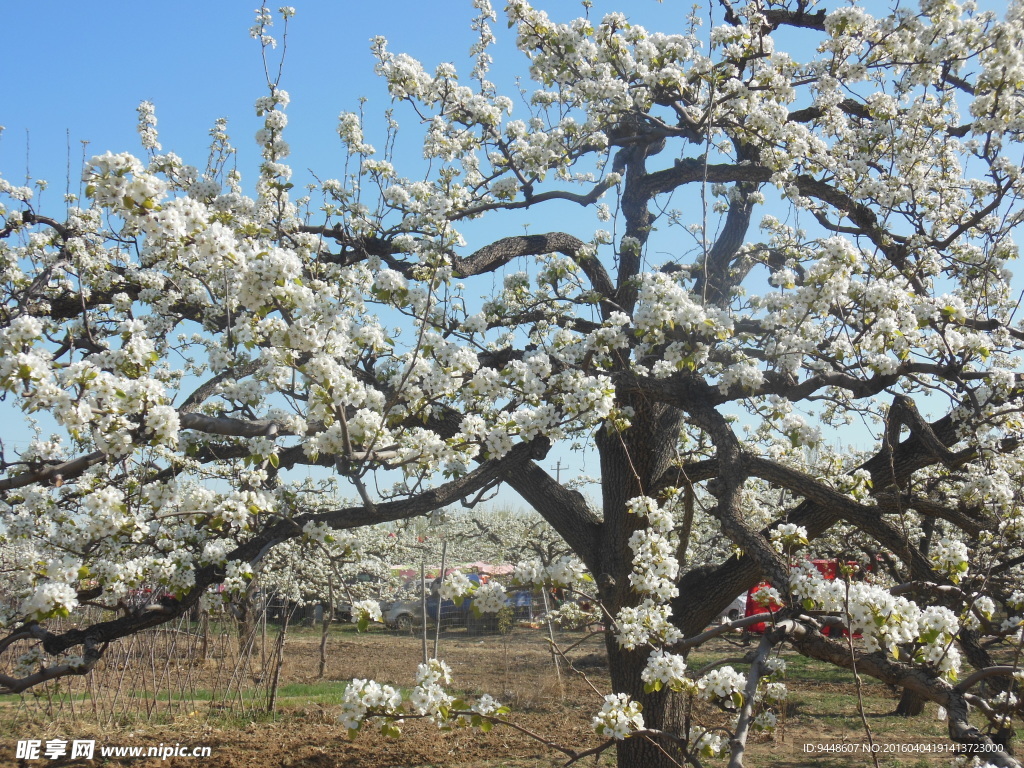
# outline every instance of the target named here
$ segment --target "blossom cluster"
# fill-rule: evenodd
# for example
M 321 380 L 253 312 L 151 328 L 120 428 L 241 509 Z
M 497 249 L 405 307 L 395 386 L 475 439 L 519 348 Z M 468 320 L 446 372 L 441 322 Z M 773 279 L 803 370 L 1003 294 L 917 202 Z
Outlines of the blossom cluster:
M 627 695 L 623 693 L 605 695 L 601 710 L 593 717 L 593 726 L 596 733 L 618 740 L 626 739 L 631 733 L 644 727 L 644 721 L 641 713 L 642 707 L 638 702 L 631 701 Z
M 929 551 L 929 558 L 937 570 L 947 575 L 955 584 L 967 575 L 969 568 L 969 555 L 967 547 L 963 542 L 944 536 L 933 543 Z
M 747 682 L 746 676 L 727 665 L 712 670 L 695 682 L 700 698 L 711 701 L 720 700 L 730 701 L 738 705 L 742 698 L 742 694 Z
M 923 609 L 906 597 L 893 595 L 881 586 L 864 582 L 847 583 L 841 580 L 826 580 L 811 563 L 805 562 L 793 567 L 790 582 L 790 589 L 795 598 L 802 600 L 805 607 L 837 613 L 845 617 L 851 632 L 863 635 L 863 641 L 868 651 L 883 649 L 898 657 L 902 645 L 913 645 L 917 650 L 917 660 L 930 665 L 947 677 L 956 678 L 961 662 L 961 653 L 952 641 L 959 631 L 961 621 L 950 609 L 939 606 L 929 606 Z
M 389 736 L 398 736 L 403 717 L 407 713 L 428 718 L 442 729 L 471 726 L 487 731 L 493 726 L 493 719 L 507 713 L 508 709 L 488 694 L 483 694 L 471 705 L 456 699 L 444 689 L 451 684 L 451 670 L 445 662 L 437 659 L 431 659 L 417 667 L 416 684 L 405 696 L 399 689 L 370 680 L 353 679 L 346 688 L 339 721 L 353 736 L 369 718 L 382 720 L 381 732 Z
M 585 568 L 580 560 L 570 555 L 562 555 L 546 566 L 538 559 L 528 560 L 516 564 L 513 574 L 513 582 L 519 584 L 546 584 L 557 587 L 571 588 L 583 582 L 586 578 Z
M 633 569 L 629 578 L 634 591 L 642 595 L 649 595 L 665 603 L 679 594 L 675 585 L 678 573 L 678 561 L 675 555 L 676 546 L 669 536 L 674 525 L 671 512 L 658 506 L 657 501 L 648 497 L 637 497 L 627 502 L 627 509 L 632 513 L 646 518 L 648 525 L 635 531 L 631 536 L 628 543 L 633 553 Z
M 439 595 L 445 600 L 452 600 L 464 597 L 472 593 L 476 586 L 465 574 L 458 570 L 454 570 L 444 576 L 438 590 Z
M 371 599 L 354 601 L 351 606 L 351 615 L 353 623 L 364 625 L 369 622 L 373 621 L 382 623 L 383 619 L 379 602 Z
M 645 688 L 648 692 L 660 690 L 663 686 L 674 690 L 682 690 L 687 683 L 686 672 L 687 666 L 683 657 L 679 655 L 670 653 L 660 648 L 652 652 L 644 669 L 640 675 L 645 684 Z
M 342 703 L 342 711 L 338 721 L 351 732 L 360 729 L 363 722 L 369 713 L 397 716 L 401 713 L 402 693 L 391 686 L 380 684 L 373 680 L 353 679 L 346 687 Z
M 671 606 L 656 602 L 650 598 L 645 598 L 638 606 L 627 606 L 620 609 L 615 618 L 615 633 L 618 644 L 626 650 L 632 650 L 645 645 L 669 645 L 682 639 L 682 633 L 671 621 Z
M 420 715 L 427 715 L 433 718 L 439 725 L 445 723 L 448 718 L 448 708 L 454 699 L 442 687 L 451 683 L 451 670 L 445 662 L 435 659 L 430 659 L 427 663 L 418 665 L 416 678 L 417 684 L 409 694 L 409 700 L 414 712 Z
M 506 606 L 507 602 L 507 597 L 504 587 L 499 583 L 495 581 L 491 581 L 480 585 L 473 594 L 473 609 L 482 614 L 491 614 L 496 613 Z
M 804 545 L 808 544 L 808 533 L 805 527 L 790 523 L 782 523 L 772 529 L 770 533 L 770 538 L 774 545 L 780 552 L 789 551 Z

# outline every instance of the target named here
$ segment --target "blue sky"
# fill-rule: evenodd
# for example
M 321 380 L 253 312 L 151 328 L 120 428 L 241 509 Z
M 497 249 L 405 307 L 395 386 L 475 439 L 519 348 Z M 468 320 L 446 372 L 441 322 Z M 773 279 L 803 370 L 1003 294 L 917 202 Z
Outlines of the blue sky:
M 229 131 L 240 152 L 240 169 L 251 174 L 258 156 L 251 138 L 259 126 L 251 105 L 266 90 L 259 45 L 249 37 L 256 0 L 177 0 L 173 3 L 108 0 L 78 3 L 38 0 L 4 5 L 0 63 L 9 76 L 0 115 L 0 173 L 14 183 L 25 180 L 27 149 L 30 174 L 50 182 L 50 199 L 58 203 L 66 184 L 70 139 L 72 187 L 77 186 L 84 140 L 90 153 L 141 151 L 135 131 L 137 104 L 145 99 L 155 103 L 163 148 L 200 167 L 206 159 L 207 132 L 217 117 L 229 117 Z M 340 175 L 341 151 L 335 130 L 338 112 L 357 109 L 359 96 L 368 96 L 367 114 L 380 114 L 391 101 L 374 72 L 368 41 L 374 34 L 387 36 L 391 50 L 419 57 L 430 71 L 440 61 L 453 61 L 467 76 L 472 65 L 467 53 L 476 36 L 469 27 L 475 12 L 468 0 L 389 0 L 385 3 L 344 0 L 291 0 L 298 13 L 289 27 L 288 52 L 281 86 L 290 92 L 288 139 L 293 149 L 292 163 L 297 173 L 312 167 L 322 179 Z M 502 39 L 494 50 L 498 83 L 513 86 L 512 70 L 525 75 L 524 59 L 516 50 L 501 14 L 502 1 L 495 0 L 500 19 L 493 27 Z M 630 14 L 653 26 L 676 26 L 687 11 L 686 6 L 644 0 Z M 582 14 L 582 6 L 569 0 L 540 1 L 560 21 Z M 282 30 L 279 17 L 272 32 L 278 36 Z M 599 18 L 605 9 L 591 12 Z
M 13 181 L 24 178 L 28 140 L 30 171 L 62 194 L 66 178 L 68 131 L 72 147 L 72 182 L 77 185 L 83 141 L 89 141 L 88 153 L 140 151 L 135 131 L 135 108 L 142 99 L 155 103 L 164 150 L 174 151 L 193 164 L 203 165 L 208 131 L 217 117 L 228 116 L 230 134 L 242 153 L 242 172 L 254 166 L 257 153 L 251 137 L 258 127 L 252 104 L 266 90 L 259 45 L 247 35 L 256 2 L 180 0 L 172 4 L 110 0 L 99 3 L 41 2 L 4 5 L 3 72 L 18 73 L 0 111 L 0 124 L 7 126 L 0 142 L 0 171 Z M 359 95 L 377 96 L 373 101 L 382 109 L 388 100 L 373 73 L 368 40 L 373 34 L 386 34 L 398 49 L 438 59 L 463 57 L 470 44 L 472 7 L 462 2 L 425 3 L 394 0 L 384 3 L 297 0 L 298 15 L 290 27 L 288 53 L 282 85 L 292 96 L 290 139 L 297 170 L 312 166 L 329 177 L 331 163 L 340 160 L 340 148 L 334 131 L 339 111 L 356 108 Z M 273 32 L 282 32 L 279 19 Z

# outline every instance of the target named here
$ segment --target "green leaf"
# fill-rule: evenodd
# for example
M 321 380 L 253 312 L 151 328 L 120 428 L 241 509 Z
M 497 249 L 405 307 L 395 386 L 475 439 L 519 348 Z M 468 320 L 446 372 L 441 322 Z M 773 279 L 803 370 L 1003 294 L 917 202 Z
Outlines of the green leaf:
M 934 643 L 938 638 L 941 632 L 937 629 L 932 629 L 922 634 L 921 633 L 920 638 L 923 643 L 928 644 Z

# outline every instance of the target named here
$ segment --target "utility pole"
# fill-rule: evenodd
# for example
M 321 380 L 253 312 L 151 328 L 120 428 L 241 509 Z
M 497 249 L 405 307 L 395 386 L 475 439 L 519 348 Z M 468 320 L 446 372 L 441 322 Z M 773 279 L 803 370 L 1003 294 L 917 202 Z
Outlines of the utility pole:
M 560 482 L 560 478 L 561 462 L 559 458 L 556 465 L 550 468 L 556 470 L 556 482 Z

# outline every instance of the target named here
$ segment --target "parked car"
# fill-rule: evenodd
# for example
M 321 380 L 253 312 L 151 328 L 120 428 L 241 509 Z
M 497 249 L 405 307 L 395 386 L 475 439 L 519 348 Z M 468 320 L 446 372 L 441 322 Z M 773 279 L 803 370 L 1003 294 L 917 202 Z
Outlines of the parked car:
M 747 608 L 748 593 L 744 592 L 732 600 L 720 613 L 717 618 L 718 622 L 733 621 L 744 616 Z
M 479 615 L 473 612 L 473 598 L 466 598 L 458 604 L 451 600 L 441 600 L 437 591 L 438 581 L 434 582 L 426 601 L 427 617 L 430 622 L 437 623 L 439 615 L 442 628 L 465 626 L 470 633 L 489 632 L 506 632 L 511 630 L 515 618 L 531 616 L 534 612 L 531 593 L 527 590 L 512 590 L 507 597 L 508 616 L 503 617 L 499 614 L 487 614 Z M 410 590 L 406 596 L 397 600 L 380 604 L 383 619 L 387 627 L 401 631 L 411 631 L 423 625 L 423 603 L 421 597 Z M 479 584 L 480 576 L 470 573 L 469 580 Z
M 423 617 L 421 600 L 417 598 L 409 598 L 388 602 L 380 602 L 382 617 L 386 626 L 392 629 L 408 632 L 422 624 Z
M 389 629 L 396 629 L 407 632 L 421 625 L 423 620 L 422 601 L 418 580 L 407 582 L 392 601 L 379 601 L 383 622 Z

